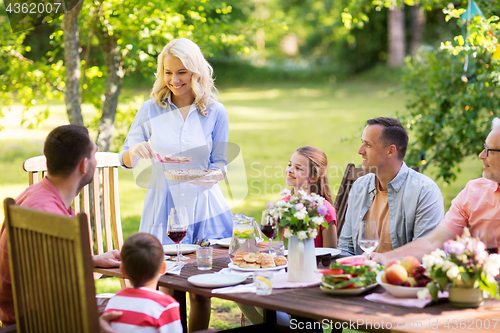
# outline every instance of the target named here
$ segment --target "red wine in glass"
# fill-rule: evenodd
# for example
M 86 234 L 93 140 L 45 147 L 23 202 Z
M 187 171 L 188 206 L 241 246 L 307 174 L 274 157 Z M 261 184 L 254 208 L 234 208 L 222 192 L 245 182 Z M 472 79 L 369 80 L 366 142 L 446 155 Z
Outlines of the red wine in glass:
M 178 231 L 176 230 L 172 230 L 167 233 L 168 237 L 176 244 L 179 244 L 181 240 L 185 237 L 187 232 L 186 230 L 182 230 Z
M 263 225 L 262 227 L 261 225 L 261 230 L 269 239 L 273 239 L 276 235 L 276 229 L 274 226 L 270 225 Z

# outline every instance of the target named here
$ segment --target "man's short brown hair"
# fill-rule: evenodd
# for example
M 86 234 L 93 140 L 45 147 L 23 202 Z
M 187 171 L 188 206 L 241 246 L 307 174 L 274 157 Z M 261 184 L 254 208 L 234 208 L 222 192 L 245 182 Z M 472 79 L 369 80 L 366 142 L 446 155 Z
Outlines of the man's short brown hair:
M 384 117 L 378 117 L 367 120 L 367 125 L 380 125 L 385 126 L 381 133 L 378 139 L 383 142 L 385 146 L 395 145 L 397 149 L 398 153 L 398 158 L 402 161 L 405 156 L 408 143 L 408 134 L 406 130 L 398 119 L 394 118 Z

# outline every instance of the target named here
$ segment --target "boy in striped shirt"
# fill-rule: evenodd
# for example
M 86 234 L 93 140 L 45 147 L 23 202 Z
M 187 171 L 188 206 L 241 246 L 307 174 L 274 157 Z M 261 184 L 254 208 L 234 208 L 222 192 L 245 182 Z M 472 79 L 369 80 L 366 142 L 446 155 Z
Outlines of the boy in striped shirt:
M 179 303 L 172 297 L 156 290 L 158 280 L 165 270 L 163 247 L 156 237 L 146 233 L 138 233 L 131 236 L 125 241 L 121 251 L 121 271 L 131 282 L 133 286 L 119 291 L 108 303 L 104 312 L 119 311 L 123 313 L 121 317 L 111 322 L 111 327 L 118 332 L 123 333 L 133 332 L 138 333 L 182 333 L 183 329 L 180 319 Z

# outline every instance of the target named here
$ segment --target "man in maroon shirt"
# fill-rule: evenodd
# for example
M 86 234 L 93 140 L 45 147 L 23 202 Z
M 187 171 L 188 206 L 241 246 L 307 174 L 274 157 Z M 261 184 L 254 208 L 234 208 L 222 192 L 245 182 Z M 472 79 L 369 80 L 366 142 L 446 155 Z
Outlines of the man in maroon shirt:
M 91 182 L 97 162 L 95 156 L 97 149 L 96 145 L 91 139 L 85 127 L 74 125 L 64 125 L 56 128 L 49 133 L 44 144 L 44 154 L 47 160 L 47 176 L 41 181 L 30 186 L 16 198 L 16 204 L 23 206 L 69 216 L 73 216 L 74 212 L 71 206 L 73 200 L 83 187 Z M 0 233 L 0 319 L 3 326 L 15 324 L 15 317 L 9 266 L 5 225 L 3 224 Z M 114 250 L 100 255 L 93 256 L 94 267 L 120 267 L 119 250 Z

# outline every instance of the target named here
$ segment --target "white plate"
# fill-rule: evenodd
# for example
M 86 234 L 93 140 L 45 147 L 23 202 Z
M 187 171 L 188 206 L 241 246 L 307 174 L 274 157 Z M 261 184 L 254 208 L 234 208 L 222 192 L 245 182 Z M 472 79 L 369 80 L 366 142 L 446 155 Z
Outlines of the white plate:
M 371 289 L 372 289 L 378 285 L 378 283 L 374 283 L 374 284 L 363 287 L 348 289 L 330 289 L 320 285 L 320 289 L 324 292 L 329 294 L 338 295 L 358 295 L 363 293 Z
M 235 285 L 240 283 L 246 280 L 246 275 L 226 274 L 221 274 L 213 273 L 211 274 L 202 274 L 194 275 L 188 278 L 187 281 L 198 287 L 206 287 L 213 288 L 229 286 Z
M 195 252 L 198 247 L 199 249 L 199 245 L 191 244 L 181 244 L 181 252 L 182 254 L 186 254 Z M 168 245 L 163 245 L 163 249 L 165 254 L 170 255 L 177 255 L 177 249 L 176 244 L 172 244 Z
M 315 254 L 316 256 L 320 256 L 330 254 L 332 255 L 332 257 L 337 255 L 341 253 L 341 251 L 337 249 L 333 248 L 327 248 L 322 247 L 318 248 L 315 248 Z
M 400 298 L 417 298 L 417 292 L 426 287 L 407 287 L 392 285 L 381 281 L 382 274 L 385 273 L 382 271 L 377 274 L 376 281 L 387 291 L 394 296 Z
M 231 243 L 231 239 L 233 238 L 230 237 L 228 238 L 226 238 L 217 240 L 217 244 L 220 246 L 229 248 Z
M 232 263 L 229 263 L 228 266 L 231 270 L 232 269 L 240 271 L 247 271 L 251 272 L 256 271 L 270 271 L 279 270 L 287 267 L 287 264 L 285 265 L 267 268 L 243 268 L 236 265 Z

